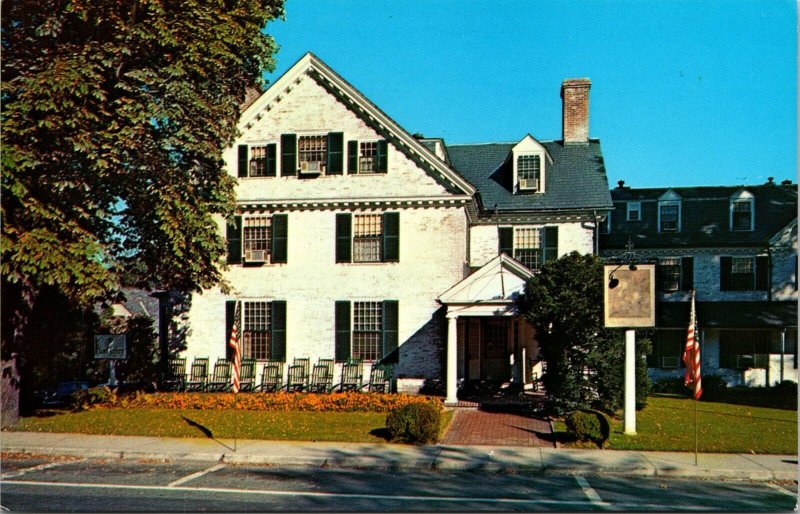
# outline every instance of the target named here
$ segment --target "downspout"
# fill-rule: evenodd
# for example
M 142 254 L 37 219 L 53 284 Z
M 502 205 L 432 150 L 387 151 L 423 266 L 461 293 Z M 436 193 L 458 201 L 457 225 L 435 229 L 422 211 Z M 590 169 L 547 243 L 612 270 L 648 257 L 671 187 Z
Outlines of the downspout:
M 596 209 L 592 211 L 594 224 L 593 229 L 593 250 L 595 255 L 599 255 L 599 223 Z
M 768 280 L 767 289 L 768 301 L 771 302 L 772 300 L 772 292 L 773 286 L 772 282 L 773 272 L 773 261 L 771 247 L 767 246 L 768 266 L 767 270 Z
M 786 328 L 784 327 L 781 332 L 781 344 L 780 367 L 780 383 L 784 382 L 784 370 L 785 348 L 786 332 Z

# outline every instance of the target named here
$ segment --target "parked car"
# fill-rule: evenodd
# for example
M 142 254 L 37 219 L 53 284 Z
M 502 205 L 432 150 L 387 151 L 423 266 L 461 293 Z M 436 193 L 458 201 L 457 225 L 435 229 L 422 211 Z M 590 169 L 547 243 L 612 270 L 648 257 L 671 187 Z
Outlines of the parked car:
M 69 405 L 73 393 L 80 390 L 88 390 L 89 386 L 87 382 L 75 381 L 66 381 L 58 384 L 57 388 L 44 391 L 37 394 L 39 401 L 42 406 L 51 406 L 59 407 Z

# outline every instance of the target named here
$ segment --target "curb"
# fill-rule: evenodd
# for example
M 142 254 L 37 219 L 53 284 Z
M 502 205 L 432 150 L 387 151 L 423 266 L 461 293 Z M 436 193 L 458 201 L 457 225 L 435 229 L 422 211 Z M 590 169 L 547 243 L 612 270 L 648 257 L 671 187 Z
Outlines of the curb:
M 127 451 L 89 450 L 79 448 L 27 447 L 3 446 L 2 451 L 32 455 L 73 456 L 114 460 L 189 461 L 224 463 L 235 465 L 255 465 L 321 468 L 439 471 L 477 471 L 497 473 L 523 471 L 544 475 L 593 475 L 631 477 L 648 477 L 745 480 L 750 481 L 795 481 L 798 477 L 796 471 L 718 469 L 679 467 L 659 469 L 656 465 L 632 468 L 608 467 L 593 465 L 556 465 L 513 463 L 505 463 L 491 457 L 461 461 L 443 458 L 441 450 L 434 455 L 386 460 L 376 456 L 346 456 L 333 459 L 326 457 L 300 457 L 227 453 Z

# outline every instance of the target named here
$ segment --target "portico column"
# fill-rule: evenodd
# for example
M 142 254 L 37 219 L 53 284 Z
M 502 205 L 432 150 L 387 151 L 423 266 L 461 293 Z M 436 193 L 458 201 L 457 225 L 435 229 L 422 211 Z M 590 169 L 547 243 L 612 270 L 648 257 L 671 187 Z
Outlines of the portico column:
M 448 324 L 447 340 L 446 371 L 446 396 L 445 403 L 449 405 L 455 405 L 457 402 L 457 316 L 448 312 L 447 316 Z

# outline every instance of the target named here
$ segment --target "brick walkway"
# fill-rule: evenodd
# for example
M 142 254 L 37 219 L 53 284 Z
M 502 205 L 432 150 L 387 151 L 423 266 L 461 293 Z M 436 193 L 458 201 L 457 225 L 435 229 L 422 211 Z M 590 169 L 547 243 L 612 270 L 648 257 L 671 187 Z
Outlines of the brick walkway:
M 456 409 L 453 420 L 449 429 L 440 443 L 444 444 L 465 445 L 486 445 L 532 447 L 541 446 L 554 447 L 553 443 L 539 438 L 536 433 L 551 434 L 549 423 L 543 420 L 512 414 L 488 412 L 476 410 L 470 410 Z

